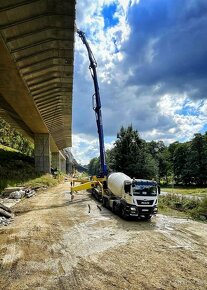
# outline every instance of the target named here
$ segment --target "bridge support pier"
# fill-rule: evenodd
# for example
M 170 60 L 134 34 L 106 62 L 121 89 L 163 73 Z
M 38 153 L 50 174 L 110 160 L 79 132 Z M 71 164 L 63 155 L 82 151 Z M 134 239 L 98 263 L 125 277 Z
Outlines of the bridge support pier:
M 66 173 L 66 160 L 65 156 L 61 153 L 60 160 L 61 158 L 61 171 L 64 173 Z
M 66 173 L 66 159 L 64 155 L 59 151 L 60 152 L 52 152 L 52 167 L 55 169 L 56 168 L 64 173 Z
M 58 168 L 56 169 L 61 170 L 60 165 L 60 156 L 59 152 L 52 152 L 52 168 L 55 168 L 53 169 Z
M 35 134 L 34 136 L 35 152 L 35 170 L 38 172 L 50 173 L 51 171 L 51 167 L 50 142 L 50 138 L 48 133 L 42 134 L 43 133 L 39 134 Z

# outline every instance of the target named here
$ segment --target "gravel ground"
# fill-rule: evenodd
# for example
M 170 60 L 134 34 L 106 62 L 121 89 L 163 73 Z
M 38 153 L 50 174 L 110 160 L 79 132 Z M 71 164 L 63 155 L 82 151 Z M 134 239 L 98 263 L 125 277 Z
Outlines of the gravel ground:
M 77 290 L 81 289 L 94 290 L 111 290 L 115 289 L 126 290 L 166 290 L 177 289 L 182 290 L 207 289 L 207 224 L 185 219 L 181 219 L 158 215 L 149 222 L 143 222 L 134 220 L 125 221 L 104 208 L 99 209 L 96 202 L 85 192 L 78 193 L 72 202 L 69 193 L 70 187 L 69 182 L 54 188 L 40 193 L 30 199 L 25 200 L 15 205 L 14 209 L 16 214 L 14 222 L 8 226 L 0 229 L 0 289 L 8 290 L 37 289 L 41 290 L 48 289 L 62 289 Z

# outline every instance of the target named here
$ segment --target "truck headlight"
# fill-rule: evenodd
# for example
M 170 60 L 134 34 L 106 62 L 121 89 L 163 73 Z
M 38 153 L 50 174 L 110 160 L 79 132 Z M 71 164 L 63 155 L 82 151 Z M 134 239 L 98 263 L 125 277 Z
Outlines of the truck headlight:
M 136 208 L 134 207 L 130 207 L 131 212 L 132 211 L 136 211 Z

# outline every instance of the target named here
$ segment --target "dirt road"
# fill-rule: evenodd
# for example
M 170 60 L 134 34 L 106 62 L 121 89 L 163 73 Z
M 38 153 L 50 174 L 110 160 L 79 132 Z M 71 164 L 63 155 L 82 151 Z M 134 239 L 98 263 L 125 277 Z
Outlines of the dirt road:
M 0 289 L 9 290 L 37 289 L 41 290 L 46 289 L 93 290 L 97 289 L 106 290 L 113 290 L 117 289 L 124 290 L 160 290 L 177 289 L 182 290 L 207 289 L 207 224 L 200 223 L 189 220 L 179 219 L 158 215 L 151 222 L 129 221 L 123 220 L 104 208 L 100 211 L 95 201 L 90 198 L 86 193 L 76 195 L 74 201 L 70 202 L 69 182 L 55 188 L 45 191 L 30 199 L 23 201 L 15 206 L 16 215 L 15 220 L 11 225 L 0 229 Z

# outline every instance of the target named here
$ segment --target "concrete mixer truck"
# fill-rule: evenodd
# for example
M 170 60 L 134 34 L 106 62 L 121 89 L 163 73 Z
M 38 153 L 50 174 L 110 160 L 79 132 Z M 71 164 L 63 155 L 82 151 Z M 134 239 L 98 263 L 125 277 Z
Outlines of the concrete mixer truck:
M 158 196 L 160 192 L 159 187 L 156 182 L 152 180 L 136 179 L 132 179 L 126 174 L 119 172 L 109 174 L 106 181 L 106 189 L 100 190 L 99 186 L 92 188 L 92 193 L 97 199 L 102 201 L 104 207 L 111 209 L 114 213 L 118 214 L 124 218 L 131 217 L 136 217 L 147 220 L 151 219 L 152 215 L 157 213 L 158 200 Z
M 157 213 L 158 202 L 158 198 L 160 191 L 160 189 L 156 181 L 151 180 L 139 179 L 132 179 L 124 173 L 119 172 L 115 172 L 108 175 L 109 176 L 102 179 L 95 177 L 91 181 L 81 180 L 75 180 L 82 183 L 78 185 L 71 187 L 71 193 L 82 190 L 90 190 L 92 194 L 98 201 L 102 202 L 103 206 L 111 210 L 116 214 L 117 214 L 124 218 L 131 217 L 136 217 L 142 219 L 147 220 L 151 219 L 152 215 Z

